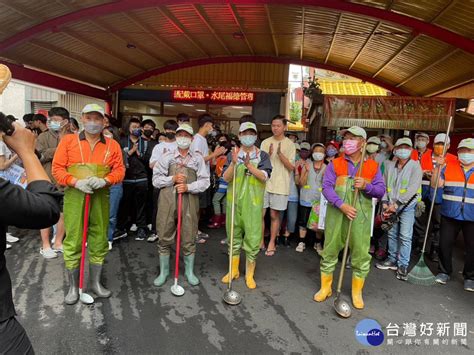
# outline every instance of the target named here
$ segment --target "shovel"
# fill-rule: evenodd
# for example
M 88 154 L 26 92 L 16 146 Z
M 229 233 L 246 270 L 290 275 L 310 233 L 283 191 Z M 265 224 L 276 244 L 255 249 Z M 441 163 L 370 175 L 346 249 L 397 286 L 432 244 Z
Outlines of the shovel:
M 179 193 L 178 196 L 178 207 L 177 205 L 178 213 L 177 233 L 176 244 L 176 249 L 175 272 L 174 283 L 171 287 L 171 293 L 175 296 L 179 297 L 184 295 L 185 291 L 182 286 L 178 285 L 179 267 L 180 246 L 181 234 L 182 212 L 182 193 Z
M 344 276 L 344 272 L 346 267 L 347 258 L 350 241 L 353 220 L 350 220 L 348 228 L 347 236 L 345 244 L 344 249 L 340 272 L 337 286 L 336 297 L 334 303 L 334 308 L 337 314 L 344 318 L 348 318 L 352 315 L 352 310 L 348 302 L 340 297 L 341 295 L 342 284 Z M 356 175 L 359 176 L 362 174 L 362 170 L 364 162 L 366 150 L 366 146 L 364 143 L 363 147 L 361 159 L 360 166 Z M 358 198 L 359 193 L 359 189 L 355 189 L 354 196 L 351 206 L 354 207 Z
M 227 304 L 232 305 L 238 305 L 242 301 L 242 297 L 239 293 L 232 289 L 232 279 L 233 279 L 232 275 L 233 271 L 232 260 L 233 253 L 234 231 L 235 208 L 236 190 L 236 174 L 237 166 L 234 166 L 233 177 L 232 201 L 231 214 L 230 240 L 229 251 L 229 279 L 228 288 L 224 294 L 223 299 Z
M 82 251 L 81 255 L 80 270 L 79 289 L 80 301 L 84 304 L 90 305 L 94 303 L 94 298 L 87 293 L 83 292 L 84 274 L 84 269 L 86 248 L 88 229 L 89 222 L 90 200 L 90 194 L 86 194 L 85 198 L 84 217 L 83 226 Z

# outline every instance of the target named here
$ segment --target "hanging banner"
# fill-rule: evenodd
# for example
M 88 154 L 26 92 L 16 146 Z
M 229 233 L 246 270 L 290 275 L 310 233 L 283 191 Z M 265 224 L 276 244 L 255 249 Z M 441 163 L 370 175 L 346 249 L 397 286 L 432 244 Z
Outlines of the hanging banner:
M 203 102 L 208 103 L 218 103 L 251 104 L 255 102 L 255 92 L 233 91 L 227 91 L 205 90 L 195 90 L 181 89 L 179 90 L 173 90 L 172 95 L 173 101 Z
M 449 117 L 455 113 L 455 99 L 443 98 L 404 97 L 396 96 L 359 96 L 325 95 L 324 100 L 324 125 L 331 128 L 346 127 L 356 125 L 368 128 L 399 129 L 409 130 L 440 131 L 447 128 Z

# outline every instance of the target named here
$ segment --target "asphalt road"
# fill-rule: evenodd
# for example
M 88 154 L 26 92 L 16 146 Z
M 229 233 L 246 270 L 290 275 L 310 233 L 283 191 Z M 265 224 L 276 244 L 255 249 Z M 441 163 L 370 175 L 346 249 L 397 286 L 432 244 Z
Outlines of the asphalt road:
M 213 233 L 208 243 L 198 246 L 196 265 L 197 274 L 201 279 L 201 285 L 192 288 L 182 277 L 180 283 L 186 290 L 184 297 L 178 298 L 170 294 L 171 278 L 161 289 L 151 285 L 158 271 L 157 245 L 126 238 L 117 243 L 107 257 L 104 282 L 113 293 L 111 299 L 99 299 L 92 307 L 79 304 L 68 306 L 63 303 L 67 282 L 62 259 L 44 260 L 39 254 L 40 240 L 38 231 L 12 231 L 22 239 L 7 254 L 7 263 L 12 277 L 15 302 L 20 321 L 26 329 L 37 354 L 92 354 L 111 353 L 134 354 L 181 354 L 238 353 L 261 354 L 284 353 L 326 354 L 407 353 L 474 353 L 474 294 L 463 291 L 461 269 L 462 250 L 458 247 L 455 275 L 447 286 L 419 286 L 396 280 L 394 272 L 372 269 L 364 291 L 366 307 L 363 311 L 355 311 L 350 319 L 340 319 L 333 310 L 333 298 L 319 305 L 311 299 L 319 286 L 319 258 L 310 247 L 302 254 L 295 252 L 294 248 L 279 247 L 275 257 L 258 256 L 256 274 L 257 290 L 248 290 L 242 277 L 234 283 L 234 287 L 244 298 L 239 306 L 228 306 L 221 301 L 226 286 L 219 281 L 228 268 L 225 247 L 218 243 L 224 235 L 223 229 Z M 366 318 L 375 319 L 384 328 L 391 323 L 402 327 L 403 323 L 414 322 L 419 326 L 423 322 L 437 323 L 450 323 L 452 333 L 453 322 L 467 322 L 466 345 L 405 345 L 406 337 L 397 337 L 405 343 L 390 345 L 385 342 L 380 347 L 371 347 L 360 344 L 354 334 L 357 323 Z M 350 300 L 350 271 L 344 283 L 345 299 Z

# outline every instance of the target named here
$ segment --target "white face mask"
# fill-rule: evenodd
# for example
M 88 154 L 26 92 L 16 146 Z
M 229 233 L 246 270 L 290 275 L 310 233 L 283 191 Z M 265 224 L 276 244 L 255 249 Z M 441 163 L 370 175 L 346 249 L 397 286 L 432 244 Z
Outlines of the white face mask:
M 312 154 L 313 160 L 316 161 L 322 161 L 324 159 L 325 155 L 325 154 L 320 152 L 316 152 Z
M 420 140 L 416 142 L 416 147 L 422 149 L 426 148 L 427 144 L 427 142 L 422 140 Z
M 371 144 L 369 143 L 366 148 L 367 152 L 371 154 L 376 153 L 378 151 L 379 147 L 377 144 Z
M 191 145 L 192 139 L 187 137 L 178 137 L 177 136 L 176 141 L 178 148 L 183 149 L 187 149 Z

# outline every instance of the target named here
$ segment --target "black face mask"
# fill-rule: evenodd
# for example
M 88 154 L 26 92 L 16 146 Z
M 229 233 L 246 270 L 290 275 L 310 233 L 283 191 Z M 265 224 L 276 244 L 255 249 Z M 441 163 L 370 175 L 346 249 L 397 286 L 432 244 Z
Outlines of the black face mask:
M 153 135 L 153 131 L 151 130 L 144 130 L 143 133 L 144 136 L 148 138 L 149 138 Z
M 172 140 L 174 140 L 176 135 L 176 133 L 168 132 L 165 133 L 167 139 Z

